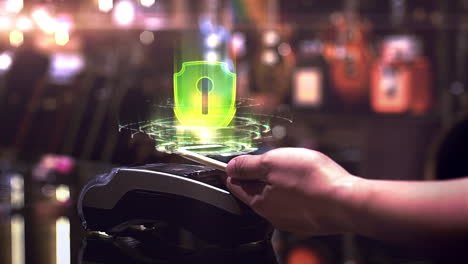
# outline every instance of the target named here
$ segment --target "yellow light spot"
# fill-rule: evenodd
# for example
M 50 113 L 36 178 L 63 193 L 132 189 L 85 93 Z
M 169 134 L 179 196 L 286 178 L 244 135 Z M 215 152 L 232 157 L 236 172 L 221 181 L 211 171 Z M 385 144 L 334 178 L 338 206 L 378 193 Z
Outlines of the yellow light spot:
M 61 217 L 56 220 L 56 264 L 68 264 L 71 262 L 70 241 L 70 220 L 66 217 Z
M 14 30 L 10 32 L 9 37 L 10 44 L 15 47 L 18 47 L 22 45 L 24 41 L 24 37 L 23 32 L 22 32 L 18 30 Z
M 70 196 L 70 191 L 68 186 L 64 185 L 59 185 L 56 189 L 55 193 L 56 197 L 56 200 L 60 202 L 65 202 L 69 200 Z
M 24 218 L 19 215 L 15 215 L 11 217 L 11 264 L 25 264 L 25 229 Z
M 69 34 L 67 30 L 58 30 L 54 35 L 55 41 L 57 45 L 64 46 L 68 43 L 70 39 L 69 38 Z
M 211 131 L 206 129 L 201 129 L 199 130 L 199 134 L 200 142 L 203 144 L 207 144 L 211 142 L 211 140 L 212 136 L 213 136 Z

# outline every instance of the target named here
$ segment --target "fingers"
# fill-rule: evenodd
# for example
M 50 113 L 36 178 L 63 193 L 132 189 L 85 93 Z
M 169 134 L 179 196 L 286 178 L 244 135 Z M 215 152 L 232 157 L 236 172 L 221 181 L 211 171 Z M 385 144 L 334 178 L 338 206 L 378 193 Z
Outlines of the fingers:
M 264 182 L 256 181 L 248 181 L 238 180 L 228 177 L 227 180 L 226 185 L 231 192 L 233 194 L 246 204 L 252 207 L 252 202 L 256 196 L 262 195 L 264 189 L 266 185 Z
M 226 171 L 228 176 L 235 179 L 242 180 L 259 180 L 263 181 L 267 179 L 266 178 L 268 171 L 266 165 L 262 161 L 263 155 L 245 155 L 234 158 L 230 161 L 227 166 Z
M 228 163 L 226 170 L 227 176 L 226 181 L 226 185 L 233 195 L 237 197 L 249 206 L 253 206 L 255 198 L 261 196 L 266 185 L 267 172 L 268 172 L 266 167 L 262 161 L 262 155 L 244 155 L 235 158 Z

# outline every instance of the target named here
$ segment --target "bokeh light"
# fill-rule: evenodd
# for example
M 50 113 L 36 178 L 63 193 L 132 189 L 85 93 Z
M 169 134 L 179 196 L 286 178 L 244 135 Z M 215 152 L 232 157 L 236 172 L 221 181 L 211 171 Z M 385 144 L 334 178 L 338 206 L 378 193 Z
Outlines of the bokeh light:
M 9 35 L 9 39 L 10 43 L 13 47 L 18 47 L 22 45 L 24 41 L 24 36 L 22 31 L 16 30 L 12 30 Z
M 31 17 L 32 17 L 35 22 L 36 20 L 36 22 L 50 16 L 49 15 L 48 12 L 43 8 L 36 8 L 38 9 L 34 9 L 31 13 Z
M 24 4 L 23 0 L 7 0 L 5 4 L 5 8 L 7 12 L 15 13 L 19 13 L 23 8 Z
M 10 179 L 10 186 L 11 190 L 10 197 L 10 201 L 12 208 L 18 209 L 23 207 L 24 205 L 24 180 L 22 176 L 18 174 L 13 174 Z
M 287 43 L 284 42 L 282 43 L 278 46 L 278 53 L 282 56 L 289 56 L 287 55 L 291 54 L 291 46 Z
M 85 60 L 81 53 L 67 52 L 58 52 L 51 55 L 51 63 L 49 69 L 49 76 L 51 81 L 55 83 L 68 83 L 72 81 L 73 77 L 77 75 L 84 68 L 86 64 Z M 57 157 L 54 165 L 57 170 L 63 173 L 68 173 L 73 166 L 73 162 L 69 158 L 63 157 Z
M 279 125 L 277 125 L 272 128 L 272 135 L 275 139 L 280 140 L 286 137 L 287 133 L 287 130 L 285 126 Z
M 55 194 L 56 200 L 63 203 L 68 201 L 70 197 L 70 190 L 68 186 L 64 185 L 60 185 L 56 187 Z
M 48 34 L 53 34 L 56 30 L 58 26 L 58 24 L 56 20 L 50 15 L 48 11 L 42 8 L 39 8 L 34 10 L 31 14 L 31 16 L 34 21 L 41 30 Z
M 217 52 L 213 51 L 209 51 L 205 53 L 205 59 L 209 62 L 214 62 L 219 61 L 219 54 Z
M 103 12 L 109 12 L 113 7 L 113 0 L 98 0 L 98 9 Z
M 155 2 L 155 0 L 140 0 L 140 4 L 143 6 L 148 7 L 152 6 Z
M 131 2 L 127 1 L 122 1 L 118 3 L 117 3 L 114 9 L 114 21 L 118 24 L 122 26 L 127 26 L 131 24 L 134 21 L 135 17 L 135 10 L 134 6 Z
M 62 29 L 55 32 L 54 37 L 55 41 L 57 45 L 64 46 L 68 43 L 70 39 L 68 30 L 64 29 Z
M 34 25 L 30 18 L 29 18 L 25 16 L 20 16 L 16 21 L 16 28 L 24 32 L 24 31 L 28 31 L 32 29 Z
M 148 45 L 154 42 L 154 33 L 150 31 L 144 31 L 140 34 L 140 38 L 139 36 L 141 43 Z
M 0 54 L 0 71 L 2 71 L 2 72 L 6 71 L 10 68 L 12 61 L 12 57 L 11 53 L 8 52 L 4 52 Z
M 266 46 L 270 47 L 275 45 L 279 43 L 280 38 L 279 34 L 275 31 L 271 30 L 267 31 L 263 34 L 263 42 Z
M 262 58 L 262 62 L 268 65 L 272 65 L 276 64 L 279 60 L 278 55 L 275 51 L 269 49 L 264 51 L 261 58 Z
M 206 46 L 210 48 L 214 48 L 218 47 L 221 43 L 221 39 L 219 35 L 220 34 L 212 33 L 208 35 L 205 41 Z
M 56 220 L 56 239 L 55 237 L 56 243 L 56 263 L 61 264 L 71 264 L 70 233 L 70 220 L 66 217 L 62 216 Z
M 10 18 L 6 16 L 0 16 L 0 30 L 9 30 L 11 27 L 11 22 L 12 22 Z
M 245 54 L 245 46 L 246 42 L 244 34 L 240 32 L 237 32 L 233 34 L 231 40 L 232 49 L 235 55 L 237 56 L 241 56 Z

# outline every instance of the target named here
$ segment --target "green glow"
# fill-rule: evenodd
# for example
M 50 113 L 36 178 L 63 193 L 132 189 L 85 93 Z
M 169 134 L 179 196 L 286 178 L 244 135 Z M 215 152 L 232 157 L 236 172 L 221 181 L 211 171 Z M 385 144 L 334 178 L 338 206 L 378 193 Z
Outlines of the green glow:
M 202 129 L 220 128 L 227 127 L 234 117 L 236 110 L 235 104 L 236 92 L 236 74 L 229 71 L 225 62 L 193 61 L 182 63 L 182 69 L 178 72 L 174 74 L 174 112 L 178 120 L 183 127 L 188 127 Z
M 159 151 L 172 153 L 182 148 L 191 150 L 200 154 L 209 155 L 216 155 L 227 156 L 245 154 L 256 150 L 258 144 L 271 131 L 268 122 L 263 122 L 250 115 L 235 115 L 228 127 L 206 128 L 188 127 L 180 126 L 178 121 L 171 117 L 127 124 L 119 127 L 119 129 L 125 129 L 133 132 L 136 134 L 142 132 L 153 138 L 156 142 L 156 147 Z
M 273 125 L 279 124 L 286 125 L 290 123 L 290 119 L 262 114 L 255 104 L 253 104 L 251 99 L 240 99 L 236 104 L 236 114 L 227 127 L 203 127 L 185 126 L 180 123 L 174 115 L 174 105 L 166 101 L 162 105 L 158 105 L 149 120 L 130 123 L 119 126 L 119 130 L 124 129 L 131 132 L 133 136 L 142 132 L 155 140 L 157 150 L 168 153 L 173 153 L 180 149 L 187 149 L 204 155 L 225 156 L 231 156 L 249 153 L 257 150 L 259 145 L 272 139 L 271 129 L 270 125 L 273 118 Z
M 157 150 L 165 152 L 173 152 L 180 148 L 190 149 L 195 152 L 207 155 L 231 155 L 248 153 L 256 150 L 256 143 L 261 139 L 265 132 L 269 131 L 269 126 L 260 124 L 252 118 L 235 116 L 229 126 L 225 127 L 206 128 L 177 126 L 177 121 L 169 119 L 156 121 L 150 125 L 151 129 L 144 129 L 146 133 L 153 136 L 157 142 Z

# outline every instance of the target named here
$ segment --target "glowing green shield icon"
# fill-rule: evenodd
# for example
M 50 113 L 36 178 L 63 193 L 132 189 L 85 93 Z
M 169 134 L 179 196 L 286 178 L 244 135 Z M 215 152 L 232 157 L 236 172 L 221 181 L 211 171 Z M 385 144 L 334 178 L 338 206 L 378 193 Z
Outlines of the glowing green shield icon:
M 174 111 L 177 118 L 183 126 L 198 127 L 226 127 L 231 121 L 236 111 L 235 105 L 236 91 L 236 74 L 229 71 L 226 63 L 222 62 L 194 61 L 189 62 L 183 62 L 181 71 L 174 74 L 174 100 L 175 104 Z

